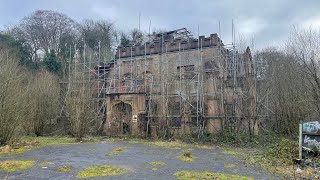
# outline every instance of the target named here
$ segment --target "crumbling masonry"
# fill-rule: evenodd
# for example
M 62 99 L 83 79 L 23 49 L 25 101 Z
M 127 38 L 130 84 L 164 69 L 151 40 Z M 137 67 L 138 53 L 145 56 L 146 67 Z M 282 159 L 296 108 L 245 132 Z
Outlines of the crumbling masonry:
M 212 34 L 208 37 L 200 36 L 194 39 L 186 29 L 177 30 L 150 36 L 150 41 L 143 44 L 131 44 L 125 47 L 118 47 L 116 55 L 112 62 L 98 66 L 103 82 L 105 93 L 105 117 L 99 127 L 107 134 L 114 134 L 151 135 L 155 136 L 166 135 L 188 134 L 192 133 L 201 134 L 214 134 L 221 130 L 242 131 L 257 133 L 258 129 L 256 120 L 255 99 L 255 83 L 252 59 L 249 47 L 242 54 L 233 47 L 227 48 L 216 34 Z

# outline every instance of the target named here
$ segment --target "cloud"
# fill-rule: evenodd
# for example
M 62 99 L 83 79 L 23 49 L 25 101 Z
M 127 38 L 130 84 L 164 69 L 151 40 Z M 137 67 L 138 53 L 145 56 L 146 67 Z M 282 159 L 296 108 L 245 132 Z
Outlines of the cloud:
M 112 6 L 100 6 L 96 4 L 91 8 L 93 12 L 93 13 L 97 15 L 99 17 L 103 19 L 106 19 L 114 21 L 120 16 L 117 15 L 119 15 L 116 7 L 111 5 Z
M 262 20 L 257 18 L 252 18 L 254 19 L 249 19 L 239 22 L 238 28 L 239 33 L 245 35 L 253 35 L 260 32 L 265 26 L 264 22 Z
M 126 1 L 110 0 L 106 1 L 102 0 L 84 0 L 80 1 L 74 0 L 58 0 L 54 1 L 46 0 L 23 0 L 25 1 L 14 0 L 8 1 L 4 0 L 0 0 L 0 24 L 4 25 L 17 23 L 22 17 L 38 9 L 49 9 L 65 13 L 75 20 L 80 21 L 83 19 L 102 19 L 114 22 L 117 28 L 124 31 L 139 27 L 139 12 L 141 15 L 140 22 L 140 26 L 143 31 L 148 32 L 151 19 L 151 30 L 156 29 L 161 29 L 170 30 L 185 27 L 191 30 L 196 37 L 198 34 L 198 25 L 200 28 L 200 35 L 207 35 L 219 32 L 219 20 L 222 39 L 226 44 L 231 42 L 231 21 L 234 20 L 237 35 L 242 35 L 250 39 L 254 37 L 256 43 L 260 48 L 272 44 L 276 44 L 286 39 L 292 29 L 293 25 L 299 25 L 304 27 L 315 26 L 320 27 L 320 12 L 317 10 L 320 5 L 320 1 L 314 0 L 309 0 L 308 2 L 297 0 L 270 0 L 266 1 L 248 0 L 239 1 L 229 0 L 220 1 L 204 0 L 200 1 L 194 0 L 174 0 L 151 1 L 145 0 Z
M 317 17 L 313 17 L 304 21 L 301 26 L 303 27 L 301 28 L 311 28 L 309 27 L 316 28 L 320 28 L 320 16 L 315 16 Z

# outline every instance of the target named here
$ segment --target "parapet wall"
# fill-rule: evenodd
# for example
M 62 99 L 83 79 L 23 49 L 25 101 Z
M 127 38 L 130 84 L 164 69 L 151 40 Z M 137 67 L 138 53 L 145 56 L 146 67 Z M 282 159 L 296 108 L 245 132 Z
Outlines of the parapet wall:
M 148 42 L 142 45 L 137 45 L 122 47 L 118 47 L 116 55 L 116 59 L 123 58 L 131 57 L 148 55 L 155 54 L 160 54 L 163 52 L 173 52 L 181 50 L 196 49 L 201 47 L 205 48 L 203 47 L 219 46 L 219 45 L 223 46 L 223 44 L 221 40 L 218 36 L 217 34 L 211 34 L 210 37 L 201 36 L 197 39 L 190 38 L 186 40 L 187 39 L 176 38 L 175 40 L 172 36 L 172 38 L 163 38 L 163 45 L 161 40 L 157 40 L 150 42 L 152 43 Z

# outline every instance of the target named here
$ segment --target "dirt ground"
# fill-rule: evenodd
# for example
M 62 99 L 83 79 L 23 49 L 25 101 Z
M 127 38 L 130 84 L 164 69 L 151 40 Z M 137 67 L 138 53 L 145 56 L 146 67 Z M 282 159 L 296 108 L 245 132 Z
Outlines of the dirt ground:
M 89 166 L 96 165 L 114 165 L 123 167 L 128 172 L 123 175 L 107 177 L 98 177 L 92 179 L 175 179 L 174 173 L 183 170 L 191 170 L 210 171 L 218 173 L 235 174 L 243 176 L 251 177 L 255 179 L 278 179 L 260 168 L 248 165 L 240 157 L 233 154 L 229 154 L 218 148 L 204 149 L 195 147 L 190 149 L 192 155 L 196 157 L 192 162 L 183 162 L 177 157 L 182 154 L 185 148 L 179 149 L 168 148 L 164 147 L 150 146 L 140 143 L 118 142 L 102 142 L 104 143 L 89 144 L 52 145 L 42 148 L 30 150 L 24 153 L 11 155 L 0 156 L 0 161 L 11 160 L 35 160 L 34 164 L 30 169 L 11 172 L 0 171 L 0 179 L 31 179 L 35 180 L 46 179 L 75 179 L 78 172 Z M 64 165 L 72 166 L 72 170 L 68 172 L 59 172 L 55 169 Z M 124 150 L 118 154 L 106 156 L 116 148 L 121 148 Z M 165 165 L 155 167 L 149 163 L 161 160 Z

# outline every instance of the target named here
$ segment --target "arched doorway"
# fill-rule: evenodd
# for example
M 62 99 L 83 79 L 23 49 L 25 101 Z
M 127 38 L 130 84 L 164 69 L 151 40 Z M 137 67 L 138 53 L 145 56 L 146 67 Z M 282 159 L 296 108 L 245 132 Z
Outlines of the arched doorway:
M 130 134 L 131 132 L 131 127 L 132 121 L 131 123 L 132 115 L 132 106 L 129 104 L 123 102 L 117 103 L 119 104 L 114 105 L 113 110 L 114 117 L 115 117 L 113 121 L 118 124 L 119 129 L 121 134 Z

